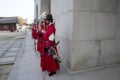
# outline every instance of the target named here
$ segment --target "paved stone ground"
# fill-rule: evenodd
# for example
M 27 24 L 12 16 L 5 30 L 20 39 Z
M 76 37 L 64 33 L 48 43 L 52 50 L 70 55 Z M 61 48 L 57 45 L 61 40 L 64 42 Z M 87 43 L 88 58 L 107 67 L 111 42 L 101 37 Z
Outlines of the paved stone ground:
M 26 35 L 24 33 L 20 33 L 14 32 L 16 33 L 4 32 L 0 32 L 0 80 L 7 80 L 10 72 L 12 68 L 18 54 L 24 39 L 24 35 Z
M 7 80 L 8 77 L 13 65 L 1 65 L 0 68 L 0 80 Z

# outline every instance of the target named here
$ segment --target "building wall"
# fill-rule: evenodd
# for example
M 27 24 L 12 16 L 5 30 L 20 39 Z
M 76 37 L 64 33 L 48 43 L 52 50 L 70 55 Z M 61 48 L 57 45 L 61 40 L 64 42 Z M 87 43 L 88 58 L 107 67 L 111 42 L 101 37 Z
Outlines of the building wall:
M 49 14 L 50 10 L 50 0 L 34 0 L 34 19 L 37 20 L 38 20 L 42 12 L 43 13 L 45 11 L 47 11 Z
M 49 14 L 50 10 L 50 0 L 41 0 L 41 2 L 40 6 L 41 4 L 40 8 L 41 6 L 40 14 L 45 11 L 47 11 Z
M 39 17 L 41 8 L 40 3 L 41 5 L 41 0 L 34 0 L 34 18 L 36 21 Z

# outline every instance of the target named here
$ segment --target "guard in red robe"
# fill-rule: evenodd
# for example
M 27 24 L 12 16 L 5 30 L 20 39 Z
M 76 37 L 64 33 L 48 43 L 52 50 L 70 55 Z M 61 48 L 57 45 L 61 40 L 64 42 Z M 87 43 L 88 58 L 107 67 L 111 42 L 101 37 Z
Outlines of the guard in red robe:
M 41 24 L 38 31 L 38 36 L 37 40 L 38 38 L 37 49 L 40 54 L 40 66 L 42 70 L 42 71 L 46 71 L 47 69 L 47 59 L 48 61 L 47 57 L 44 53 L 44 49 L 45 43 L 42 36 L 44 35 L 45 31 L 45 26 L 46 26 L 45 22 L 41 21 Z
M 55 72 L 60 69 L 60 65 L 59 64 L 53 57 L 54 56 L 51 56 L 49 52 L 50 48 L 51 47 L 52 47 L 57 51 L 55 39 L 55 35 L 56 31 L 55 27 L 53 23 L 53 19 L 51 14 L 48 14 L 46 17 L 46 21 L 47 27 L 45 33 L 42 37 L 44 42 L 43 46 L 45 57 L 46 55 L 46 61 L 47 65 L 46 63 L 47 67 L 46 68 L 49 73 L 49 76 L 51 76 L 57 73 Z
M 41 52 L 42 46 L 42 38 L 43 32 L 42 34 L 43 26 L 41 23 L 39 30 L 38 31 L 38 36 L 37 40 L 38 38 L 37 50 L 38 51 L 41 53 L 42 51 Z
M 32 37 L 33 39 L 37 39 L 38 34 L 37 36 L 38 30 L 38 20 L 34 25 L 33 23 L 32 32 Z

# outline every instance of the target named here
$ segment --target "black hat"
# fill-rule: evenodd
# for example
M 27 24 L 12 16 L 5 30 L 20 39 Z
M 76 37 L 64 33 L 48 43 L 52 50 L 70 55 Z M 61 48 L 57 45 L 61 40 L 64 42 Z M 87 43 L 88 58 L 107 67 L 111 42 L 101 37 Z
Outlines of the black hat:
M 51 14 L 49 14 L 46 16 L 46 20 L 48 20 L 52 22 L 53 22 L 53 18 Z

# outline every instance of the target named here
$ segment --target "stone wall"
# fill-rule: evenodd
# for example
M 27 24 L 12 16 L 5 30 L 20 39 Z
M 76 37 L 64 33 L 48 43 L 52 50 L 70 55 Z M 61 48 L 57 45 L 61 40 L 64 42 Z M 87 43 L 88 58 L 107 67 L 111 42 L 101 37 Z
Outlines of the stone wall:
M 119 35 L 118 36 L 119 31 L 118 22 L 118 1 L 120 0 L 74 0 L 74 5 L 73 28 L 73 51 L 71 55 L 72 56 L 71 65 L 71 70 L 76 71 L 74 70 L 79 70 L 88 68 L 92 68 L 100 66 L 104 66 L 119 63 L 120 61 L 120 40 L 118 39 Z

